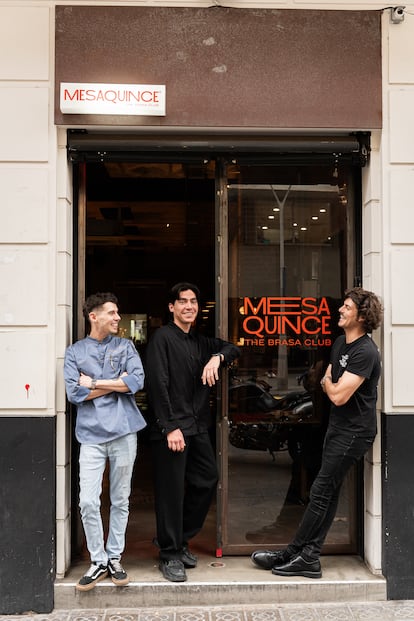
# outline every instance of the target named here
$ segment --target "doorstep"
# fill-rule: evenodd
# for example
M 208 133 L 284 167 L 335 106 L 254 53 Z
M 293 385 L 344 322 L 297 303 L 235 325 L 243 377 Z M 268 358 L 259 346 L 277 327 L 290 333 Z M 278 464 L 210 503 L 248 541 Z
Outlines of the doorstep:
M 323 575 L 321 579 L 309 579 L 297 577 L 286 578 L 275 576 L 270 572 L 255 567 L 248 557 L 236 556 L 219 559 L 206 555 L 199 555 L 198 567 L 187 571 L 188 582 L 172 583 L 163 579 L 155 559 L 146 559 L 141 562 L 131 562 L 128 558 L 122 561 L 130 579 L 129 586 L 117 587 L 108 579 L 101 581 L 90 592 L 78 592 L 74 586 L 89 566 L 84 563 L 72 566 L 64 579 L 56 580 L 54 590 L 54 609 L 100 609 L 154 607 L 287 603 L 383 601 L 387 599 L 385 578 L 371 573 L 358 556 L 323 556 L 321 560 Z

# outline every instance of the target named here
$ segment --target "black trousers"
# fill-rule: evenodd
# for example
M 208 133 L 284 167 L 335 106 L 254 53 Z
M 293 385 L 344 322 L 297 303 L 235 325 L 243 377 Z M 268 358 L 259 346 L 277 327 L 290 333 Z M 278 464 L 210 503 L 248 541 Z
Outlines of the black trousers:
M 169 449 L 165 438 L 152 442 L 157 538 L 160 549 L 160 558 L 164 560 L 179 558 L 183 547 L 201 530 L 208 512 L 218 479 L 216 460 L 209 434 L 205 432 L 185 438 L 186 446 L 184 452 L 174 452 Z
M 329 429 L 325 437 L 321 468 L 312 485 L 310 492 L 310 499 L 294 539 L 287 549 L 288 553 L 292 556 L 300 552 L 306 560 L 315 560 L 319 558 L 323 544 L 336 513 L 342 483 L 351 467 L 364 456 L 373 443 L 375 437 L 358 437 L 354 434 L 345 432 L 339 433 Z

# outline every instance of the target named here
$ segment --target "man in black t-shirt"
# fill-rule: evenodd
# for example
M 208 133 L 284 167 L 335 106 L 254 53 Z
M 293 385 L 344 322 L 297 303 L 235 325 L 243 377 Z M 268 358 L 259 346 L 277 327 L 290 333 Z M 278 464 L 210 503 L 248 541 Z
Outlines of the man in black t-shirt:
M 320 560 L 321 549 L 336 513 L 341 486 L 350 468 L 361 459 L 372 445 L 377 432 L 376 413 L 377 387 L 381 372 L 381 360 L 379 351 L 369 334 L 381 324 L 383 306 L 376 295 L 359 287 L 346 291 L 344 303 L 339 310 L 340 317 L 338 324 L 345 332 L 335 342 L 331 352 L 330 362 L 320 384 L 331 402 L 330 418 L 324 444 L 321 467 L 310 491 L 310 500 L 294 538 L 285 550 L 278 551 L 260 550 L 253 553 L 252 561 L 262 569 L 271 569 L 273 574 L 281 576 L 301 576 L 319 579 L 322 575 Z

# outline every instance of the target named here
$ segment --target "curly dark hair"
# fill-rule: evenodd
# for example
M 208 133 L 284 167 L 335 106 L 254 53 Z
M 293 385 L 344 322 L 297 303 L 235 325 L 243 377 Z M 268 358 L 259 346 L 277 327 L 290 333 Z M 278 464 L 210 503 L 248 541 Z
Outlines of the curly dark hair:
M 88 296 L 83 305 L 83 314 L 86 320 L 89 321 L 89 313 L 98 308 L 102 306 L 107 302 L 111 302 L 118 305 L 118 299 L 113 293 L 109 292 L 99 292 Z
M 355 287 L 345 292 L 345 298 L 350 298 L 355 304 L 358 310 L 358 317 L 362 317 L 364 320 L 364 326 L 367 333 L 372 333 L 372 331 L 379 327 L 381 323 L 383 315 L 383 307 L 381 302 L 377 295 L 360 287 Z

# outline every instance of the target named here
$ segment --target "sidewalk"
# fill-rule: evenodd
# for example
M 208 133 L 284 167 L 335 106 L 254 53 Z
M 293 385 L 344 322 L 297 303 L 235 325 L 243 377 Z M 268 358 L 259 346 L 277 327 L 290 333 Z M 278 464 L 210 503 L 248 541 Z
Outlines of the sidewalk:
M 34 621 L 395 621 L 414 621 L 414 601 L 400 601 L 333 603 L 261 605 L 249 606 L 250 605 L 231 606 L 134 608 L 123 609 L 57 610 L 49 614 L 26 614 L 22 616 L 16 616 L 12 615 L 0 616 L 0 621 L 11 621 L 15 620 Z

